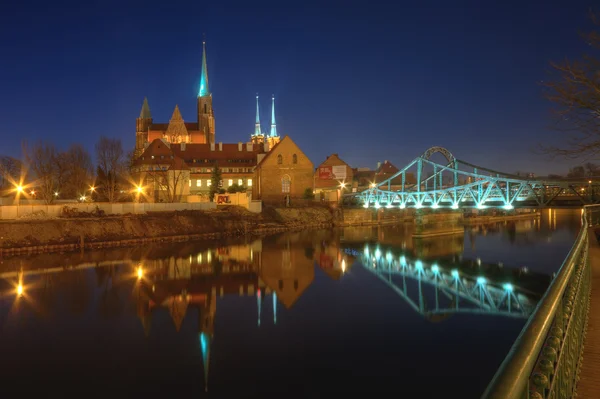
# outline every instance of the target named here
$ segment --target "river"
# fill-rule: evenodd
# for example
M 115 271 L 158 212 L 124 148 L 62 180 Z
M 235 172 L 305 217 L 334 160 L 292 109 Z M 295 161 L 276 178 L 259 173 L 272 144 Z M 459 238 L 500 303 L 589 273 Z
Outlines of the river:
M 412 224 L 290 232 L 261 238 L 184 243 L 69 253 L 0 258 L 0 370 L 6 397 L 25 397 L 37 393 L 84 397 L 137 397 L 185 394 L 195 397 L 255 396 L 267 393 L 282 393 L 292 397 L 315 398 L 348 393 L 396 393 L 401 397 L 435 398 L 443 396 L 478 398 L 502 361 L 543 291 L 567 254 L 580 228 L 580 211 L 544 210 L 539 218 L 465 228 L 464 234 L 422 239 L 412 239 Z M 462 274 L 467 292 L 480 277 L 493 297 L 509 282 L 521 306 L 493 308 L 452 292 L 440 282 L 450 278 L 450 269 Z

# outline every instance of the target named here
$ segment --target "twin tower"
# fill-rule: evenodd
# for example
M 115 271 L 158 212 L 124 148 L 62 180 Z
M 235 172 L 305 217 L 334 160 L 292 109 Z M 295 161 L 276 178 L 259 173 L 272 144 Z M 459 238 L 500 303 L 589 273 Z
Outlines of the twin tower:
M 209 89 L 209 85 L 206 56 L 206 45 L 203 41 L 202 66 L 200 84 L 197 100 L 197 122 L 184 122 L 178 106 L 176 105 L 169 123 L 154 123 L 151 114 L 148 102 L 145 97 L 140 114 L 136 121 L 136 140 L 135 157 L 140 156 L 148 144 L 157 139 L 162 139 L 169 143 L 189 143 L 204 144 L 215 143 L 215 120 L 212 101 L 212 94 Z M 277 134 L 274 109 L 274 96 L 272 100 L 272 117 L 270 134 L 261 133 L 258 103 L 257 95 L 257 110 L 255 130 L 250 141 L 255 144 L 264 143 L 270 148 L 279 142 L 279 138 Z

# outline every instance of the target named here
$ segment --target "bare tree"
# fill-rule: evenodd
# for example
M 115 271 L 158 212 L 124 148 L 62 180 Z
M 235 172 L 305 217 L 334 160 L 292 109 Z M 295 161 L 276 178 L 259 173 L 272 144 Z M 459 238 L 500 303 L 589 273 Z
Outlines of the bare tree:
M 572 61 L 566 60 L 562 63 L 551 63 L 553 73 L 558 76 L 556 80 L 543 83 L 546 89 L 546 97 L 555 104 L 556 128 L 566 133 L 567 138 L 565 146 L 541 145 L 540 149 L 542 153 L 555 157 L 574 158 L 584 157 L 591 158 L 597 157 L 600 151 L 600 72 L 600 58 L 596 55 L 585 54 L 580 60 Z M 593 31 L 581 35 L 592 50 L 600 50 L 600 36 L 598 32 Z M 600 25 L 600 17 L 590 12 L 592 21 L 596 25 Z
M 120 139 L 113 139 L 102 136 L 97 143 L 95 147 L 97 162 L 99 190 L 109 202 L 117 202 L 120 193 L 120 189 L 119 185 L 121 176 L 125 168 L 125 157 Z
M 0 193 L 8 189 L 12 189 L 14 185 L 19 182 L 22 166 L 21 162 L 17 159 L 7 156 L 0 156 Z
M 159 197 L 154 200 L 164 199 L 164 201 L 169 203 L 180 202 L 185 188 L 185 184 L 188 184 L 189 176 L 189 169 L 182 159 L 176 157 L 168 163 L 162 162 L 157 159 L 149 166 L 145 174 L 145 185 L 153 187 L 155 192 L 158 192 Z M 162 192 L 164 198 L 159 198 Z
M 56 159 L 57 153 L 53 144 L 46 142 L 40 141 L 30 146 L 25 140 L 23 143 L 23 151 L 26 162 L 29 168 L 35 175 L 36 179 L 34 185 L 39 198 L 43 199 L 47 205 L 52 203 L 55 197 L 54 194 L 58 186 L 58 176 L 56 164 Z

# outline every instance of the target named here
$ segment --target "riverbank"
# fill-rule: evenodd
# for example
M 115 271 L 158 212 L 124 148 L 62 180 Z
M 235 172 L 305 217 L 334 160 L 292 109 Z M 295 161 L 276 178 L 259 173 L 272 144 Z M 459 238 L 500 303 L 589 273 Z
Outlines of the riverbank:
M 90 249 L 137 245 L 154 242 L 176 242 L 192 240 L 211 239 L 252 234 L 258 235 L 297 229 L 332 227 L 335 211 L 325 207 L 297 208 L 274 208 L 266 207 L 261 214 L 252 213 L 241 207 L 233 206 L 206 211 L 150 212 L 144 215 L 127 215 L 96 217 L 59 218 L 40 220 L 21 220 L 0 222 L 0 255 L 46 252 L 62 252 L 80 249 Z

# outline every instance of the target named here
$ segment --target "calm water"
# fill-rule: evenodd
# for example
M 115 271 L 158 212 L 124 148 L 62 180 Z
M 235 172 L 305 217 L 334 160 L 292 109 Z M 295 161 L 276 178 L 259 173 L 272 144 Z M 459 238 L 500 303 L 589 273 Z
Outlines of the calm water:
M 510 281 L 530 287 L 532 278 L 546 283 L 565 257 L 579 229 L 579 211 L 543 211 L 541 219 L 504 223 L 466 229 L 465 234 L 425 240 L 411 238 L 411 225 L 288 233 L 255 240 L 195 243 L 2 259 L 0 279 L 0 379 L 3 383 L 3 397 L 25 397 L 34 392 L 72 397 L 139 397 L 186 394 L 192 397 L 230 397 L 235 394 L 250 397 L 265 393 L 283 393 L 290 397 L 318 398 L 343 393 L 397 393 L 404 397 L 439 397 L 454 392 L 454 397 L 471 398 L 479 397 L 524 324 L 526 317 L 508 317 L 491 313 L 433 312 L 436 290 L 429 284 L 419 296 L 414 280 L 408 279 L 408 296 L 391 287 L 403 285 L 397 276 L 385 283 L 374 270 L 363 267 L 358 259 L 348 255 L 362 253 L 366 243 L 371 252 L 404 254 L 410 262 L 423 261 L 427 268 L 435 258 L 444 271 L 450 261 L 475 262 L 473 273 L 484 274 L 500 261 L 504 272 L 527 266 L 529 273 Z M 23 290 L 21 298 L 14 294 L 21 278 Z

